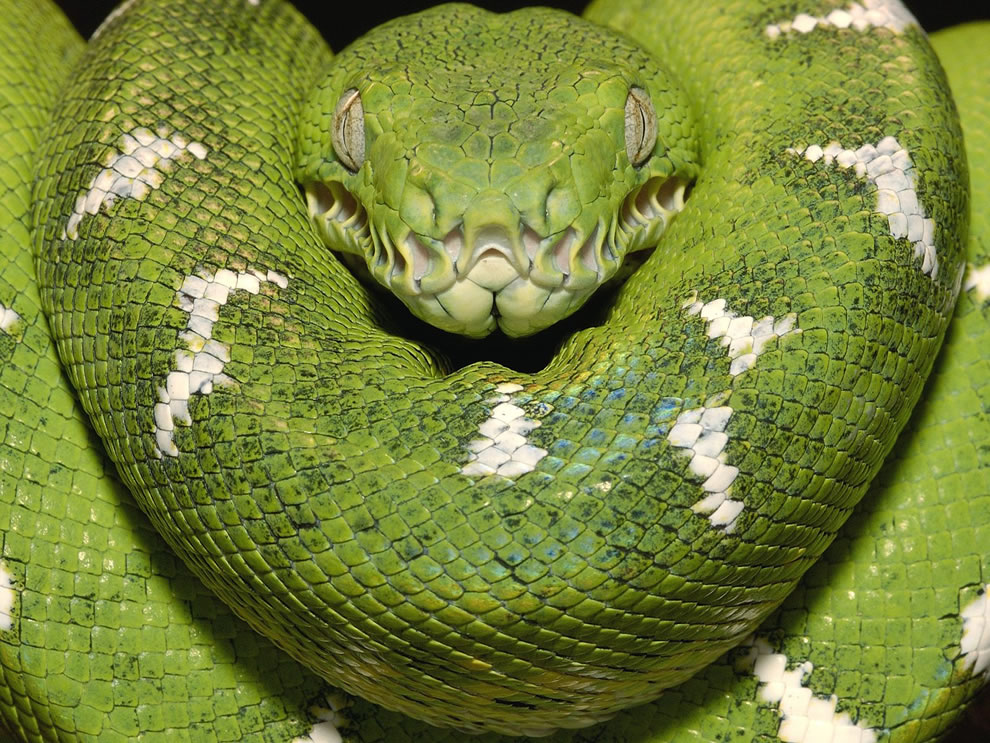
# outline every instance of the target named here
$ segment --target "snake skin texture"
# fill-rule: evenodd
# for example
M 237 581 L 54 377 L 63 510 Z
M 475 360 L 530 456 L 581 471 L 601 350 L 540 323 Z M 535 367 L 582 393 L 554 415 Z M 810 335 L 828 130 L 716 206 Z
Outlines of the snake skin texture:
M 276 0 L 136 1 L 106 20 L 86 48 L 51 4 L 2 1 L 1 68 L 0 407 L 0 603 L 0 712 L 16 741 L 460 741 L 550 734 L 549 741 L 936 741 L 985 682 L 990 668 L 990 420 L 990 259 L 985 210 L 973 209 L 969 244 L 966 155 L 942 70 L 910 15 L 896 2 L 726 2 L 718 6 L 596 1 L 588 20 L 624 31 L 665 69 L 656 83 L 645 63 L 616 57 L 631 42 L 579 24 L 571 37 L 599 40 L 563 62 L 548 95 L 586 105 L 589 114 L 561 130 L 541 129 L 506 89 L 469 105 L 421 81 L 398 45 L 382 60 L 363 52 L 338 68 L 318 34 L 290 4 Z M 388 208 L 401 215 L 413 186 L 430 191 L 441 236 L 465 191 L 500 188 L 518 212 L 545 203 L 547 232 L 564 229 L 557 207 L 620 223 L 646 183 L 676 171 L 693 182 L 689 197 L 637 271 L 547 336 L 484 347 L 423 328 L 398 303 L 361 284 L 317 236 L 296 182 L 345 189 L 371 221 Z M 975 194 L 985 193 L 987 68 L 963 52 L 986 45 L 987 28 L 969 28 L 942 43 L 962 111 Z M 462 5 L 415 16 L 379 33 L 445 39 L 441 63 L 478 77 L 472 55 L 494 44 L 498 21 Z M 454 101 L 467 128 L 441 127 L 427 157 L 408 119 L 395 130 L 414 143 L 398 155 L 373 96 Z M 630 164 L 622 139 L 623 105 L 630 86 L 687 102 L 662 107 L 651 165 Z M 331 145 L 333 107 L 354 86 L 367 102 L 367 160 L 347 169 Z M 526 11 L 515 33 L 558 22 L 548 11 Z M 467 144 L 473 133 L 500 143 L 490 151 Z

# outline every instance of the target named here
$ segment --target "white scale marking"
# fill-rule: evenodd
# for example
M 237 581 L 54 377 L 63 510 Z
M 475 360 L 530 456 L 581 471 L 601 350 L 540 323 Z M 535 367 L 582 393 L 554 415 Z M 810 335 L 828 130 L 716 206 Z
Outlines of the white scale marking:
M 190 275 L 186 277 L 177 295 L 180 308 L 189 314 L 186 329 L 178 335 L 187 348 L 175 351 L 175 370 L 167 374 L 165 386 L 158 388 L 159 400 L 154 409 L 157 445 L 161 453 L 174 457 L 180 454 L 174 442 L 174 429 L 177 423 L 192 425 L 188 403 L 193 394 L 209 395 L 216 385 L 230 384 L 233 380 L 223 373 L 224 364 L 230 360 L 230 348 L 212 338 L 212 330 L 219 317 L 219 310 L 227 301 L 232 291 L 242 290 L 258 295 L 261 282 L 270 282 L 284 289 L 287 285 L 287 278 L 273 271 L 265 273 L 254 270 L 236 273 L 227 269 L 222 269 L 213 274 Z
M 709 494 L 691 507 L 694 512 L 707 515 L 711 525 L 723 528 L 729 534 L 735 529 L 736 521 L 744 506 L 743 502 L 729 498 L 730 489 L 739 472 L 738 468 L 727 463 L 725 448 L 729 438 L 725 430 L 733 411 L 731 407 L 713 404 L 704 407 L 691 409 L 682 412 L 668 433 L 668 440 L 672 446 L 685 449 L 691 456 L 689 467 L 692 473 L 704 480 L 701 487 Z
M 864 0 L 850 4 L 847 9 L 836 9 L 824 16 L 815 16 L 805 13 L 800 13 L 792 20 L 768 25 L 764 31 L 772 40 L 784 33 L 796 32 L 806 34 L 819 27 L 832 27 L 840 29 L 852 28 L 861 32 L 866 31 L 871 28 L 884 28 L 899 34 L 908 26 L 917 25 L 917 21 L 899 0 Z
M 339 711 L 346 705 L 342 698 L 334 696 L 327 696 L 327 707 L 314 706 L 310 708 L 310 712 L 320 721 L 315 723 L 307 735 L 294 738 L 290 743 L 341 743 L 342 737 L 337 728 L 343 721 Z
M 721 338 L 722 345 L 727 347 L 730 360 L 730 375 L 735 376 L 751 368 L 770 341 L 801 330 L 795 328 L 796 318 L 795 313 L 790 313 L 777 320 L 770 316 L 766 316 L 759 320 L 749 316 L 738 316 L 733 312 L 726 309 L 726 299 L 717 299 L 707 303 L 693 301 L 683 305 L 689 315 L 699 315 L 708 322 L 708 336 L 714 339 Z
M 158 137 L 147 128 L 140 127 L 121 137 L 121 152 L 107 156 L 104 167 L 91 181 L 86 192 L 78 197 L 63 233 L 63 239 L 77 240 L 79 225 L 86 214 L 95 215 L 104 205 L 109 207 L 119 198 L 145 199 L 151 191 L 160 188 L 164 180 L 163 168 L 167 169 L 171 163 L 185 153 L 201 160 L 207 156 L 207 148 L 199 142 L 188 143 L 180 134 L 167 140 L 162 132 Z
M 915 257 L 921 259 L 923 273 L 935 280 L 938 272 L 938 261 L 934 240 L 935 222 L 927 216 L 920 203 L 915 187 L 914 170 L 910 156 L 894 136 L 886 136 L 875 145 L 866 144 L 855 150 L 844 149 L 839 143 L 833 142 L 826 146 L 812 145 L 800 150 L 789 148 L 788 152 L 803 156 L 811 162 L 823 161 L 826 167 L 836 164 L 843 169 L 853 168 L 857 176 L 873 183 L 877 189 L 877 212 L 887 215 L 890 234 L 896 239 L 907 238 L 913 245 Z
M 704 407 L 694 408 L 681 412 L 667 435 L 668 442 L 674 447 L 684 449 L 691 457 L 689 468 L 694 475 L 703 479 L 702 488 L 708 494 L 691 508 L 694 512 L 707 515 L 711 524 L 731 533 L 744 506 L 743 502 L 729 497 L 731 487 L 739 473 L 738 468 L 727 463 L 726 447 L 729 439 L 726 429 L 733 412 L 732 407 L 722 405 L 723 395 L 708 401 Z M 749 316 L 738 316 L 727 308 L 726 299 L 717 299 L 706 303 L 692 299 L 682 306 L 690 316 L 698 315 L 708 323 L 707 333 L 710 338 L 721 339 L 722 345 L 727 347 L 730 360 L 730 375 L 736 376 L 750 369 L 771 340 L 802 331 L 795 328 L 796 316 L 793 312 L 777 320 L 769 315 L 759 320 Z
M 10 334 L 21 319 L 18 313 L 16 313 L 13 309 L 7 308 L 0 302 L 0 331 Z
M 527 417 L 525 410 L 511 402 L 511 394 L 523 390 L 522 385 L 505 383 L 496 387 L 497 396 L 487 401 L 494 406 L 489 418 L 480 425 L 479 432 L 483 437 L 470 442 L 467 447 L 471 453 L 469 461 L 461 469 L 462 474 L 470 476 L 481 476 L 493 474 L 508 478 L 515 478 L 533 470 L 538 462 L 548 455 L 547 450 L 529 444 L 526 437 L 532 430 L 540 426 L 542 422 Z
M 990 681 L 990 583 L 983 587 L 983 593 L 964 607 L 961 612 L 961 617 L 963 621 L 963 633 L 960 644 L 962 656 L 965 660 L 964 665 L 974 675 L 985 674 Z
M 965 291 L 975 290 L 976 300 L 981 301 L 990 298 L 990 262 L 982 266 L 977 267 L 972 264 L 968 264 L 963 287 Z
M 12 629 L 13 621 L 11 614 L 16 596 L 12 576 L 8 571 L 6 565 L 0 560 L 0 630 L 4 631 Z
M 853 723 L 848 713 L 836 713 L 838 698 L 834 694 L 827 698 L 816 696 L 803 685 L 805 677 L 813 671 L 813 663 L 805 661 L 792 670 L 787 670 L 788 660 L 785 655 L 773 652 L 771 646 L 764 639 L 755 639 L 751 651 L 754 673 L 761 685 L 759 692 L 761 700 L 778 706 L 781 720 L 777 735 L 783 743 L 875 743 L 876 737 L 874 730 L 859 723 Z

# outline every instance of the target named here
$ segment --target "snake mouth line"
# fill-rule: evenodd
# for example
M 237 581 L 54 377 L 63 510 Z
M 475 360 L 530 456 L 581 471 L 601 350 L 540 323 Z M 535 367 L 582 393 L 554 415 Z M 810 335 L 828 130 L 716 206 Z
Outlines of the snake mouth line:
M 654 246 L 656 240 L 675 215 L 682 210 L 693 186 L 693 182 L 679 177 L 664 178 L 654 177 L 632 192 L 624 199 L 620 213 L 622 226 L 626 231 L 625 244 L 628 252 Z
M 389 229 L 375 224 L 357 198 L 339 182 L 313 182 L 304 186 L 310 213 L 325 243 L 331 250 L 361 258 L 369 272 L 385 286 L 411 294 L 442 292 L 458 281 L 470 277 L 480 263 L 497 274 L 481 284 L 496 291 L 516 277 L 524 277 L 544 288 L 586 289 L 590 285 L 599 285 L 614 275 L 627 253 L 655 247 L 667 225 L 684 206 L 693 183 L 681 177 L 653 177 L 627 195 L 614 215 L 601 217 L 585 235 L 575 224 L 550 235 L 542 235 L 522 220 L 514 231 L 495 224 L 480 228 L 467 240 L 463 222 L 438 240 L 404 228 L 404 234 L 394 236 Z
M 366 211 L 356 198 L 340 183 L 331 181 L 325 184 L 318 182 L 307 184 L 304 188 L 309 212 L 326 244 L 334 250 L 364 255 L 364 247 L 370 239 L 369 222 Z
M 339 182 L 311 183 L 304 186 L 311 217 L 320 237 L 361 280 L 386 288 L 421 319 L 445 331 L 480 338 L 498 329 L 511 338 L 534 334 L 575 312 L 601 285 L 626 279 L 643 261 L 627 257 L 634 252 L 655 248 L 670 221 L 683 208 L 691 183 L 683 178 L 657 176 L 630 191 L 616 207 L 592 220 L 587 214 L 552 234 L 542 234 L 514 211 L 496 206 L 491 212 L 474 203 L 455 226 L 439 238 L 415 232 L 392 210 L 372 211 Z

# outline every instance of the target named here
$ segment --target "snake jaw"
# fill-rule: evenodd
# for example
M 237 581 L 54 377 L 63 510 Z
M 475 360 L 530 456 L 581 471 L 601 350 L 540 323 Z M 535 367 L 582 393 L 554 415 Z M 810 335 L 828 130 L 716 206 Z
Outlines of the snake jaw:
M 558 232 L 543 236 L 507 204 L 481 199 L 467 210 L 459 223 L 439 239 L 415 231 L 400 217 L 390 223 L 382 216 L 373 219 L 357 197 L 338 181 L 308 183 L 305 188 L 310 214 L 325 244 L 340 255 L 359 276 L 370 277 L 403 301 L 415 315 L 442 330 L 480 338 L 498 329 L 512 337 L 530 335 L 552 325 L 575 311 L 604 283 L 617 274 L 627 253 L 655 246 L 670 220 L 683 208 L 690 184 L 686 178 L 655 176 L 631 191 L 612 218 L 603 216 L 587 227 L 580 218 Z
M 332 181 L 325 183 L 315 181 L 305 184 L 304 188 L 308 209 L 317 232 L 325 244 L 339 251 L 363 256 L 372 240 L 366 211 L 359 201 L 340 183 Z
M 526 336 L 548 327 L 577 309 L 601 283 L 615 273 L 620 263 L 613 248 L 607 245 L 608 230 L 604 222 L 595 224 L 586 238 L 574 224 L 558 234 L 543 237 L 523 222 L 516 220 L 520 227 L 510 231 L 503 224 L 459 225 L 438 241 L 410 232 L 404 239 L 387 241 L 396 245 L 396 264 L 381 272 L 380 282 L 394 292 L 420 318 L 445 330 L 475 337 L 483 337 L 498 328 L 511 337 Z M 406 253 L 420 255 L 421 276 L 405 271 L 411 260 Z M 435 244 L 443 246 L 443 255 Z
M 660 236 L 675 215 L 682 210 L 689 194 L 692 182 L 675 176 L 669 178 L 653 177 L 629 194 L 623 202 L 618 227 L 622 230 L 626 253 L 655 246 Z
M 562 287 L 569 290 L 595 289 L 613 275 L 621 263 L 618 252 L 614 246 L 608 244 L 608 229 L 603 221 L 594 225 L 586 237 L 572 225 L 551 239 L 546 240 L 534 264 L 532 275 L 534 283 L 549 288 Z

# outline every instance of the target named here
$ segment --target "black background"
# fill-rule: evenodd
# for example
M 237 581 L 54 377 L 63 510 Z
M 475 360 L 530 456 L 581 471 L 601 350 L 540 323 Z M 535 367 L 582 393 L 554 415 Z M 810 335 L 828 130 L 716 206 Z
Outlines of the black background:
M 338 50 L 368 30 L 386 20 L 436 5 L 436 1 L 422 0 L 398 4 L 372 0 L 351 5 L 334 0 L 295 0 L 294 4 L 318 27 L 333 49 Z M 978 0 L 967 2 L 928 0 L 905 0 L 905 4 L 926 30 L 932 31 L 964 21 L 990 17 L 990 8 L 986 3 Z M 84 36 L 88 37 L 101 21 L 117 4 L 117 0 L 56 0 Z M 536 4 L 561 8 L 577 13 L 587 4 L 587 0 L 572 1 L 476 0 L 475 5 L 493 10 L 505 11 Z M 681 0 L 685 2 L 718 2 L 718 0 Z

